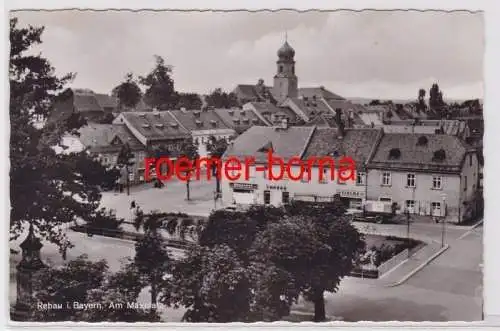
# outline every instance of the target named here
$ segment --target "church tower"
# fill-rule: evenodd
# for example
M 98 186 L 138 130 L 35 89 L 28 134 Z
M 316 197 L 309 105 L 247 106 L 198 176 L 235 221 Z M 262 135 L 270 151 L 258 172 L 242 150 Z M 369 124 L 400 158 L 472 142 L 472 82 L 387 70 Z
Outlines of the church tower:
M 273 94 L 278 101 L 280 102 L 284 101 L 287 97 L 297 97 L 298 93 L 298 79 L 295 73 L 295 63 L 294 59 L 295 51 L 288 43 L 286 39 L 282 47 L 278 51 L 277 72 L 274 78 Z

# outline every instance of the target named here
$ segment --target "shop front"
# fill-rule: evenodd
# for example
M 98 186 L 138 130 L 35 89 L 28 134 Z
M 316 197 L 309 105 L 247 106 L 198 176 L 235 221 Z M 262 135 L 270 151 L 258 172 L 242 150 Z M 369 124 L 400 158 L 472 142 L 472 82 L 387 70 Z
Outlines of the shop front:
M 345 204 L 347 208 L 352 209 L 362 209 L 364 198 L 365 200 L 365 193 L 364 191 L 354 190 L 338 190 L 337 192 L 340 196 L 342 200 Z
M 240 183 L 229 183 L 232 190 L 233 204 L 239 204 L 248 205 L 256 203 L 258 184 Z

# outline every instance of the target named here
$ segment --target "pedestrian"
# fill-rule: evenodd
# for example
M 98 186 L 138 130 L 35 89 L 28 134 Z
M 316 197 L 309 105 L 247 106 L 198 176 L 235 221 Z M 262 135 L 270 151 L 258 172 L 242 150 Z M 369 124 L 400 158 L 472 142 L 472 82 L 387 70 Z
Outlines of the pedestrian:
M 130 209 L 131 208 L 132 209 L 136 208 L 136 203 L 134 199 L 131 203 Z

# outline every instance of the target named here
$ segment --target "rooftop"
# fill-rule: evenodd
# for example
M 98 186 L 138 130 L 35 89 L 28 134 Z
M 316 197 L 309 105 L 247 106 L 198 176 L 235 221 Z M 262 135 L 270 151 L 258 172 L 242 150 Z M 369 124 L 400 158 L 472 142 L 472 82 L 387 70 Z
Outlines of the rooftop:
M 253 126 L 236 138 L 232 145 L 229 146 L 224 156 L 233 156 L 241 158 L 253 156 L 257 162 L 267 162 L 267 149 L 272 146 L 273 154 L 281 157 L 285 160 L 296 155 L 300 157 L 303 152 L 314 129 L 313 127 L 290 127 L 286 129 L 278 129 L 273 127 L 257 126 Z
M 215 109 L 214 111 L 222 120 L 228 127 L 234 129 L 237 133 L 241 133 L 245 131 L 249 128 L 253 126 L 262 126 L 266 125 L 254 112 L 250 110 L 236 109 Z
M 199 110 L 187 111 L 179 110 L 169 111 L 178 121 L 182 126 L 190 131 L 201 130 L 229 129 L 231 128 L 219 117 L 215 111 L 211 110 L 197 111 Z
M 149 140 L 183 139 L 189 137 L 189 132 L 184 129 L 168 111 L 164 111 L 160 112 L 123 112 L 120 116 L 123 116 L 128 123 L 144 137 Z M 115 122 L 119 119 L 118 117 Z
M 132 150 L 141 150 L 145 148 L 132 134 L 125 125 L 119 124 L 101 124 L 89 123 L 89 124 L 79 129 L 80 136 L 79 137 L 80 142 L 86 147 L 89 147 L 91 151 L 96 152 L 115 151 L 120 149 L 122 144 L 128 143 Z
M 375 167 L 382 167 L 386 169 L 390 168 L 426 171 L 460 172 L 462 162 L 467 150 L 465 146 L 460 139 L 452 135 L 434 134 L 402 133 L 386 133 L 382 138 L 374 156 L 370 162 L 370 166 Z M 435 151 L 444 150 L 444 158 L 440 159 L 436 158 Z M 398 153 L 392 154 L 391 150 L 399 150 Z

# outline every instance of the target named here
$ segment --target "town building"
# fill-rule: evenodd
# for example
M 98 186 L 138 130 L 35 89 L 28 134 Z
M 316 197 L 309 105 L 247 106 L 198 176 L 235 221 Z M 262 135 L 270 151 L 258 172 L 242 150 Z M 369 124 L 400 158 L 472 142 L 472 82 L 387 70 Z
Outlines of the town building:
M 256 114 L 253 110 L 249 109 L 244 109 L 232 108 L 230 109 L 215 109 L 213 110 L 221 119 L 225 125 L 234 130 L 236 134 L 240 134 L 244 132 L 251 127 L 256 125 L 259 126 L 264 126 L 268 125 L 267 121 Z
M 122 112 L 113 122 L 113 124 L 124 124 L 137 140 L 149 151 L 151 151 L 157 148 L 168 154 L 173 161 L 178 157 L 181 151 L 182 143 L 191 136 L 189 131 L 180 125 L 171 113 L 167 111 L 158 112 Z
M 265 122 L 269 125 L 276 125 L 282 123 L 282 119 L 286 119 L 289 125 L 292 126 L 303 124 L 303 122 L 297 114 L 290 109 L 286 107 L 278 107 L 272 103 L 266 102 L 248 102 L 242 106 L 242 109 L 247 110 L 253 111 L 261 120 Z
M 344 200 L 347 207 L 360 208 L 366 193 L 364 167 L 382 131 L 371 129 L 342 129 L 307 127 L 288 127 L 285 120 L 282 125 L 271 127 L 254 126 L 241 135 L 233 142 L 224 155 L 225 160 L 232 156 L 242 160 L 248 157 L 255 157 L 255 165 L 251 165 L 248 181 L 243 176 L 237 180 L 230 180 L 225 178 L 221 181 L 223 204 L 269 204 L 277 206 L 284 204 L 293 199 L 307 201 L 331 201 L 335 194 L 340 194 Z M 258 170 L 268 165 L 268 150 L 272 150 L 273 156 L 282 158 L 286 164 L 291 158 L 296 157 L 306 163 L 313 158 L 329 158 L 339 163 L 343 156 L 350 156 L 355 163 L 354 179 L 346 182 L 340 181 L 335 170 L 332 180 L 330 165 L 320 166 L 319 162 L 312 165 L 310 179 L 305 175 L 297 180 L 291 178 L 284 172 L 284 178 L 278 180 L 270 179 L 267 170 Z M 300 166 L 294 164 L 291 168 L 292 176 L 297 177 L 300 173 Z M 273 173 L 280 174 L 280 165 L 273 165 Z M 319 170 L 324 173 L 320 178 Z M 333 166 L 338 169 L 338 164 Z
M 434 134 L 444 134 L 456 136 L 465 141 L 470 135 L 470 131 L 466 121 L 456 120 L 424 120 L 414 119 L 412 120 L 389 121 L 383 124 L 384 132 L 389 133 L 411 133 Z
M 94 93 L 93 91 L 86 89 L 67 89 L 57 97 L 49 121 L 60 121 L 68 119 L 73 114 L 78 113 L 89 122 L 100 122 L 105 121 L 107 117 L 113 118 L 113 114 L 116 110 L 117 106 L 117 102 L 115 98 L 105 94 Z
M 376 201 L 397 205 L 399 212 L 407 211 L 413 214 L 446 217 L 448 221 L 460 222 L 473 216 L 475 212 L 475 198 L 479 183 L 479 165 L 476 151 L 469 149 L 461 139 L 453 135 L 409 133 L 385 133 L 380 140 L 373 156 L 368 162 L 367 193 L 367 200 L 366 209 L 370 210 L 380 205 Z
M 235 130 L 226 124 L 217 114 L 214 110 L 209 110 L 205 108 L 204 110 L 194 110 L 190 111 L 184 110 L 174 110 L 169 112 L 183 128 L 190 132 L 194 143 L 197 147 L 199 156 L 207 156 L 207 144 L 210 140 L 212 136 L 218 139 L 224 139 L 228 141 L 235 135 Z
M 131 183 L 137 183 L 144 180 L 144 159 L 147 154 L 146 148 L 128 129 L 124 124 L 102 124 L 90 123 L 79 129 L 79 136 L 76 138 L 83 148 L 87 148 L 90 153 L 98 157 L 102 164 L 107 167 L 117 167 L 118 155 L 124 146 L 128 145 L 133 155 L 133 160 L 132 164 L 129 168 L 129 178 Z

